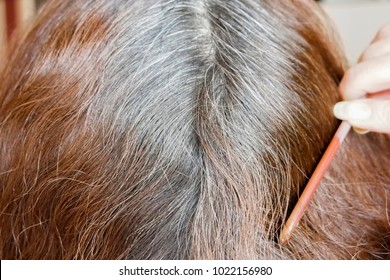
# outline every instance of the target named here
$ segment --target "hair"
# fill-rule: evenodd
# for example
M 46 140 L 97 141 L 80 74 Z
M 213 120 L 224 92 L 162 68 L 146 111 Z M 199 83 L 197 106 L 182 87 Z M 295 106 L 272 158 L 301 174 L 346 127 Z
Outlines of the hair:
M 387 202 L 390 196 L 390 141 L 387 135 L 370 134 L 363 136 L 350 134 L 329 169 L 292 239 L 284 247 L 277 242 L 279 233 L 339 123 L 332 115 L 332 106 L 340 99 L 337 87 L 347 65 L 334 31 L 317 4 L 305 1 L 240 0 L 131 0 L 81 0 L 69 1 L 51 0 L 45 5 L 26 33 L 17 39 L 7 64 L 1 75 L 0 100 L 0 259 L 375 259 L 389 258 L 390 246 L 389 208 Z

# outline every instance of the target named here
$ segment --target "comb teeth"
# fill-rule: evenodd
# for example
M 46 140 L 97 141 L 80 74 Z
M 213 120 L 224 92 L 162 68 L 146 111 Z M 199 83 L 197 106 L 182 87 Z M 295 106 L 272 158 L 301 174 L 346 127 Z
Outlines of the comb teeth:
M 345 121 L 342 121 L 327 148 L 325 152 L 313 173 L 310 179 L 298 201 L 281 232 L 279 239 L 280 244 L 286 244 L 291 237 L 294 231 L 298 225 L 313 196 L 319 185 L 324 175 L 328 169 L 332 160 L 336 154 L 345 138 L 351 128 L 351 125 Z

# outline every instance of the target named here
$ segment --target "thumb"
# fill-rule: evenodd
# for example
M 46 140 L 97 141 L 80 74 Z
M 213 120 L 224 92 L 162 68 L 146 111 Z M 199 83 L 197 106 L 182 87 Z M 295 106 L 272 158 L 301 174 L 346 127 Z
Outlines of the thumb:
M 334 106 L 333 111 L 334 115 L 339 119 L 348 121 L 352 126 L 377 132 L 390 133 L 390 100 L 376 99 L 362 99 L 358 100 L 348 101 L 343 101 L 338 103 Z

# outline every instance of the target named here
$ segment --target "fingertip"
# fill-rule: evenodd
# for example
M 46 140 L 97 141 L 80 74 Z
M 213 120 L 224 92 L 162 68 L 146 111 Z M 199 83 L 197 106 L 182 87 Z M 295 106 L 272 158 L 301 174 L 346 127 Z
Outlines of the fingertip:
M 336 104 L 333 109 L 333 112 L 336 118 L 343 120 L 351 121 L 352 120 L 357 121 L 366 120 L 370 118 L 372 114 L 372 110 L 370 104 L 364 100 L 358 100 L 354 101 L 343 101 Z
M 335 117 L 339 119 L 344 120 L 346 116 L 345 117 L 345 113 L 346 101 L 343 101 L 336 103 L 334 107 L 333 108 L 333 113 Z

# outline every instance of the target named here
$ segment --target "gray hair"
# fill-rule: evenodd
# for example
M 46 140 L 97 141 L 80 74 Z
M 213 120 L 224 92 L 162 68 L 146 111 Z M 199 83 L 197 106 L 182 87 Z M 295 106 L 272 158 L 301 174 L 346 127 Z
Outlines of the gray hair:
M 346 217 L 356 215 L 356 200 L 373 210 L 370 220 L 384 218 L 384 200 L 389 194 L 364 201 L 368 197 L 383 192 L 383 188 L 359 189 L 360 194 L 352 199 L 350 187 L 353 183 L 348 177 L 357 171 L 338 175 L 339 165 L 333 168 L 323 183 L 331 185 L 342 181 L 336 200 L 330 186 L 320 190 L 293 240 L 285 248 L 278 245 L 277 234 L 338 124 L 330 111 L 338 98 L 337 85 L 343 74 L 345 61 L 323 14 L 315 4 L 297 1 L 221 0 L 152 0 L 112 1 L 94 0 L 52 1 L 46 5 L 14 54 L 2 76 L 4 82 L 0 90 L 0 152 L 1 216 L 0 258 L 110 259 L 126 258 L 141 259 L 351 258 L 367 244 L 356 244 L 360 234 L 385 228 L 381 223 L 371 223 L 363 230 L 358 228 L 364 219 L 349 221 L 335 219 L 334 210 L 343 204 Z M 377 160 L 368 158 L 356 162 L 368 177 L 380 174 L 366 167 Z M 376 139 L 358 144 L 367 152 Z M 371 249 L 371 255 L 379 256 L 380 245 Z M 350 239 L 337 231 L 357 233 Z M 345 159 L 353 152 L 346 150 L 343 155 Z M 382 147 L 390 147 L 384 139 Z

